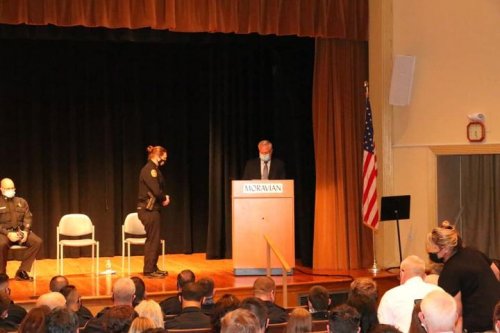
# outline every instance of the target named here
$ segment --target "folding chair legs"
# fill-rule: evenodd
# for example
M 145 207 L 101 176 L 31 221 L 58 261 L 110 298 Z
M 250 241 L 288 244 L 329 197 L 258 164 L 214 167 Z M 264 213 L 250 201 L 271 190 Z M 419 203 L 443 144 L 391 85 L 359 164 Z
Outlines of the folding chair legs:
M 91 244 L 92 250 L 92 270 L 94 270 L 94 273 L 97 277 L 99 274 L 99 265 L 100 255 L 99 241 L 96 241 L 96 243 L 92 245 Z M 64 245 L 60 244 L 58 244 L 56 263 L 57 269 L 59 275 L 64 275 Z

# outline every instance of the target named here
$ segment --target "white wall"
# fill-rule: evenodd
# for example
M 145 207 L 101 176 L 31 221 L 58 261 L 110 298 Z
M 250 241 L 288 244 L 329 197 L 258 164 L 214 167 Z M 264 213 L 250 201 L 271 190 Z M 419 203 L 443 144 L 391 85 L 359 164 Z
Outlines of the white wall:
M 382 154 L 380 168 L 383 177 L 382 195 L 412 194 L 411 220 L 400 222 L 403 256 L 414 254 L 425 257 L 425 236 L 430 229 L 437 224 L 436 199 L 436 147 L 452 150 L 456 153 L 467 153 L 472 145 L 466 139 L 467 114 L 478 112 L 486 114 L 486 141 L 479 144 L 484 151 L 498 152 L 500 141 L 500 0 L 370 0 L 370 74 L 372 85 L 372 106 L 374 110 L 376 133 L 382 135 L 376 140 Z M 393 55 L 416 55 L 416 64 L 411 104 L 405 107 L 392 107 L 387 104 L 389 88 L 386 78 L 390 76 Z M 385 266 L 397 265 L 399 260 L 394 222 L 383 223 L 376 235 L 378 261 Z M 374 91 L 373 82 L 384 85 Z M 383 56 L 390 53 L 392 57 Z M 391 18 L 383 20 L 383 16 Z

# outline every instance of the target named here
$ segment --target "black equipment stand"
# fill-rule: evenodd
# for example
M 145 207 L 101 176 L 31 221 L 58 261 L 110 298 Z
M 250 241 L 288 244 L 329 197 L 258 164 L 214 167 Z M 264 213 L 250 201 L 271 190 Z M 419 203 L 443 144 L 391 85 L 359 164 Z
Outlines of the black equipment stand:
M 397 226 L 397 230 L 400 264 L 402 261 L 402 251 L 401 246 L 400 231 L 399 220 L 410 219 L 410 195 L 403 195 L 401 196 L 392 196 L 382 197 L 381 208 L 381 221 L 389 221 L 396 220 Z M 388 270 L 400 267 L 392 267 L 387 269 Z

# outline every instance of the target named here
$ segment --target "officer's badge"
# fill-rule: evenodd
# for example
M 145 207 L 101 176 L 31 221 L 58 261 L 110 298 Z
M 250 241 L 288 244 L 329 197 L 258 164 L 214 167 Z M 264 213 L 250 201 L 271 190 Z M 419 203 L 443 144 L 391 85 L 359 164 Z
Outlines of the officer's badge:
M 157 176 L 157 171 L 154 169 L 152 169 L 151 172 L 151 176 L 154 178 L 158 177 Z

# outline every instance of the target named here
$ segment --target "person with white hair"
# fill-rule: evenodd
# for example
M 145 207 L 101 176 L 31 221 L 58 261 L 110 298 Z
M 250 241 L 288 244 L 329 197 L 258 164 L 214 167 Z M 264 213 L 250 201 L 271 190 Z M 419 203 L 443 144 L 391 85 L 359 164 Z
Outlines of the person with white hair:
M 97 314 L 94 318 L 89 320 L 86 325 L 81 332 L 105 332 L 107 318 L 106 314 L 111 310 L 118 307 L 122 308 L 126 307 L 130 307 L 130 309 L 126 309 L 118 312 L 128 312 L 124 310 L 130 310 L 129 313 L 134 313 L 134 317 L 137 317 L 137 314 L 134 310 L 132 304 L 135 294 L 135 285 L 131 278 L 120 278 L 115 281 L 112 289 L 112 293 L 113 307 L 106 307 Z
M 152 300 L 143 300 L 134 308 L 137 313 L 140 317 L 145 317 L 151 319 L 154 324 L 154 328 L 164 328 L 164 316 L 160 306 L 156 301 Z
M 424 282 L 425 274 L 425 262 L 417 256 L 411 255 L 404 259 L 400 266 L 400 285 L 389 290 L 384 294 L 380 302 L 377 314 L 380 323 L 394 326 L 404 333 L 408 333 L 410 326 L 412 313 L 415 300 L 421 299 L 430 292 L 436 290 L 443 290 L 434 284 Z
M 427 294 L 420 303 L 421 310 L 418 315 L 422 324 L 428 333 L 437 333 L 452 332 L 454 331 L 456 322 L 458 317 L 456 300 L 453 297 L 444 291 L 440 290 L 436 290 Z
M 44 294 L 43 294 L 37 299 L 36 306 L 37 307 L 44 305 L 48 306 L 51 310 L 57 307 L 65 307 L 66 305 L 66 300 L 64 296 L 60 293 L 58 292 L 49 292 Z

